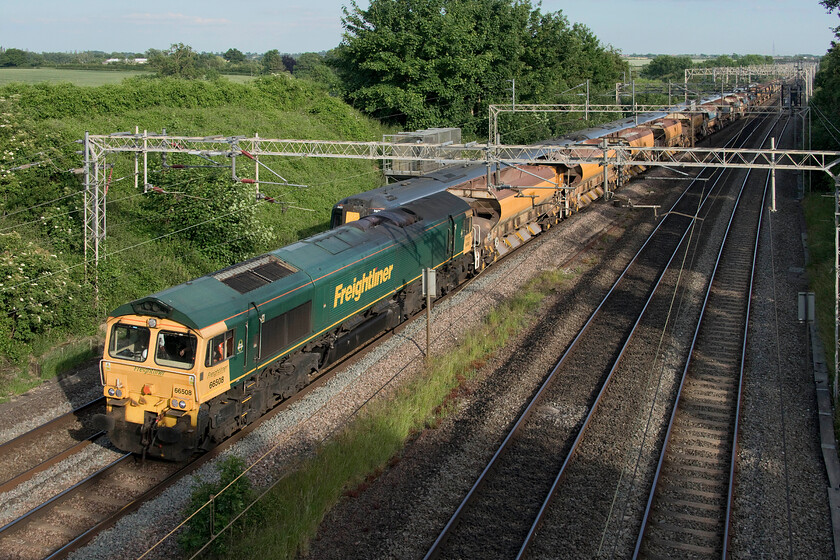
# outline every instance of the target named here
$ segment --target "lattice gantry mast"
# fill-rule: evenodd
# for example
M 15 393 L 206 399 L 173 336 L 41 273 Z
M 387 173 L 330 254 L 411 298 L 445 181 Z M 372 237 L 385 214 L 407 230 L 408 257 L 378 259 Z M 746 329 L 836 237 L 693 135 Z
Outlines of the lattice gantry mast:
M 101 246 L 105 239 L 107 222 L 106 217 L 106 164 L 104 154 L 95 151 L 95 144 L 90 141 L 90 136 L 86 131 L 84 141 L 84 253 L 85 263 L 92 262 L 98 267 Z

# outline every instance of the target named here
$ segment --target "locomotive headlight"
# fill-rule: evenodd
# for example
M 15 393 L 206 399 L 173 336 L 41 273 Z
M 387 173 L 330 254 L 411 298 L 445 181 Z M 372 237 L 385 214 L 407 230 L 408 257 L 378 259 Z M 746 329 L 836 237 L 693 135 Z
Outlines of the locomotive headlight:
M 108 394 L 110 397 L 114 397 L 116 393 L 114 388 L 113 387 L 109 387 L 107 390 Z
M 147 322 L 149 328 L 155 328 L 157 324 L 157 320 L 154 318 L 149 318 Z
M 122 390 L 118 388 L 115 390 L 115 394 L 117 398 L 122 398 L 123 394 Z
M 182 400 L 178 402 L 180 408 L 185 409 L 186 407 L 186 402 Z
M 174 408 L 178 408 L 178 399 L 171 399 L 171 407 Z

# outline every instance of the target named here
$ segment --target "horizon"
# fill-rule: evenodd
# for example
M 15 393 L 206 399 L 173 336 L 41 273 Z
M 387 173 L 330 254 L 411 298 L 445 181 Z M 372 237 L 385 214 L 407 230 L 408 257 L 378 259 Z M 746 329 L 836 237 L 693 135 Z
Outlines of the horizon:
M 322 52 L 337 47 L 343 39 L 342 9 L 348 2 L 332 0 L 309 0 L 305 3 L 294 0 L 281 7 L 267 0 L 253 0 L 245 10 L 231 11 L 229 3 L 218 0 L 183 0 L 176 5 L 158 0 L 149 0 L 141 8 L 100 0 L 69 2 L 54 0 L 33 0 L 26 3 L 6 3 L 0 12 L 0 34 L 5 48 L 16 48 L 33 52 L 82 52 L 87 51 L 144 53 L 150 48 L 164 50 L 177 43 L 189 44 L 195 51 L 219 53 L 235 47 L 243 52 L 260 53 L 275 49 L 285 53 Z M 544 13 L 562 12 L 570 22 L 586 25 L 601 42 L 625 53 L 653 53 L 675 55 L 691 52 L 718 55 L 736 53 L 789 56 L 806 53 L 814 57 L 826 53 L 835 37 L 833 29 L 839 23 L 837 15 L 827 13 L 817 0 L 743 0 L 736 4 L 723 0 L 545 0 L 540 4 L 533 3 Z M 367 9 L 369 1 L 359 0 L 360 8 Z
M 687 56 L 695 58 L 716 58 L 722 56 L 743 56 L 761 54 L 754 52 L 705 53 L 665 53 L 651 52 L 643 53 L 639 52 L 627 53 L 621 52 L 620 56 L 627 58 L 650 58 L 658 56 Z M 144 51 L 135 51 L 117 50 L 111 51 L 99 49 L 70 50 L 56 51 L 39 51 L 20 49 L 26 52 L 37 54 L 54 53 L 69 54 L 90 53 L 134 55 L 144 56 L 151 48 Z M 773 58 L 813 57 L 820 58 L 826 54 L 805 53 L 787 54 L 776 53 Z M 280 54 L 293 56 L 303 54 L 307 52 L 315 52 L 320 54 L 328 51 L 309 51 L 289 52 L 279 51 Z M 223 55 L 228 49 L 221 51 L 200 51 L 193 48 L 194 51 L 200 54 L 206 54 Z M 247 56 L 260 56 L 266 52 L 240 51 Z M 13 46 L 0 45 L 0 52 L 17 47 Z

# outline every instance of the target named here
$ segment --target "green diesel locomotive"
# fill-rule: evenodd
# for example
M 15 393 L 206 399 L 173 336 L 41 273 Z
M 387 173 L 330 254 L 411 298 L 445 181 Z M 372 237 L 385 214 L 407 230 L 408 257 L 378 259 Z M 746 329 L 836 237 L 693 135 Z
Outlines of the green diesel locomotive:
M 105 351 L 100 370 L 107 402 L 106 413 L 96 419 L 119 449 L 175 460 L 184 459 L 221 441 L 309 383 L 322 369 L 422 308 L 420 280 L 424 268 L 437 268 L 439 290 L 445 292 L 466 279 L 474 265 L 471 207 L 462 198 L 443 192 L 395 209 L 373 215 L 119 307 L 108 318 Z

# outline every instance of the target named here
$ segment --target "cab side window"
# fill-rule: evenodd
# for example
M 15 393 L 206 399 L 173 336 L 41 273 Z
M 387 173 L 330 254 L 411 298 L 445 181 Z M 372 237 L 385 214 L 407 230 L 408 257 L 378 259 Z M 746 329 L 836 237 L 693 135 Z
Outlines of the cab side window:
M 234 331 L 233 329 L 211 339 L 207 352 L 206 361 L 206 366 L 210 367 L 233 356 L 235 352 L 234 341 Z

